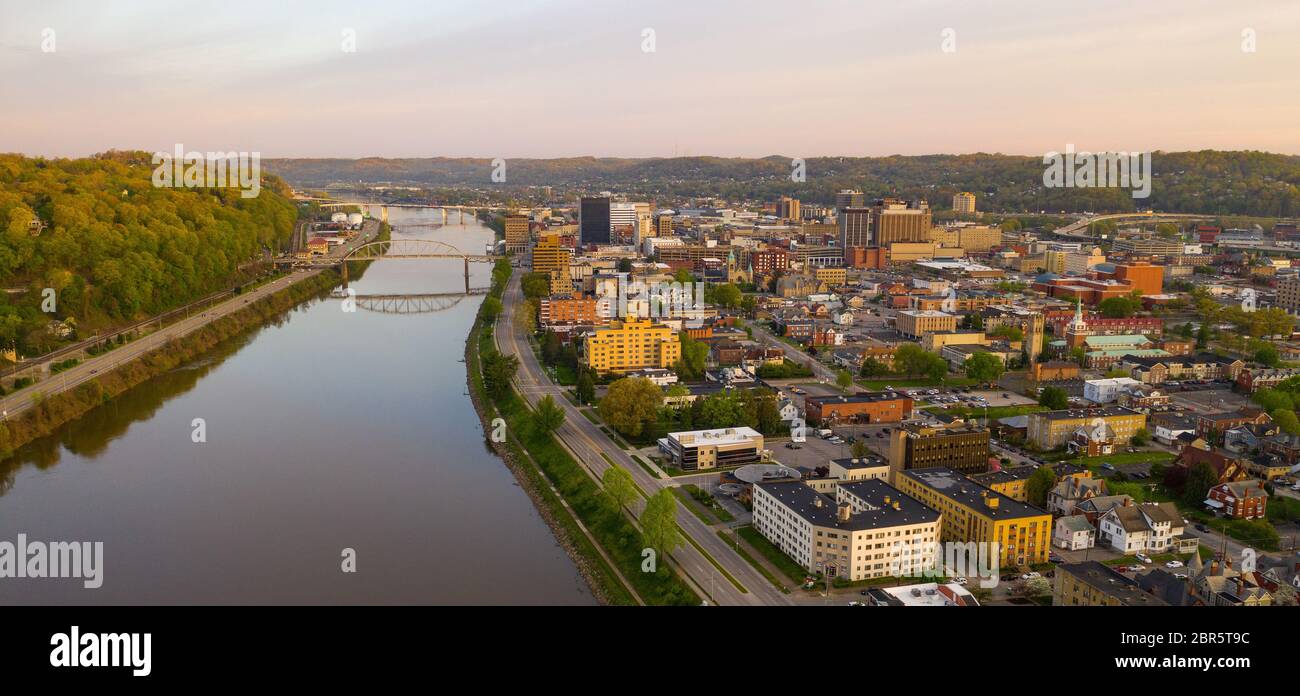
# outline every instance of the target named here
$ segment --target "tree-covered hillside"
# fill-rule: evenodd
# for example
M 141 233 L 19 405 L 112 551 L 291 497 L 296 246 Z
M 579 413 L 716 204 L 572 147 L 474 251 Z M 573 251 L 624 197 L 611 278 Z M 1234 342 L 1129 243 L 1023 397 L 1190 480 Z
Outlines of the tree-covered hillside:
M 831 204 L 839 189 L 856 188 L 872 196 L 891 194 L 928 199 L 937 210 L 950 207 L 952 194 L 963 190 L 977 193 L 979 209 L 997 212 L 1047 211 L 1052 212 L 1124 212 L 1147 206 L 1159 211 L 1288 218 L 1300 214 L 1300 157 L 1248 151 L 1153 152 L 1153 194 L 1147 199 L 1133 199 L 1126 188 L 1044 188 L 1042 157 L 986 154 L 871 157 L 818 157 L 806 159 L 806 182 L 791 182 L 791 157 L 781 155 L 757 159 L 702 157 L 631 159 L 613 158 L 507 159 L 507 184 L 491 184 L 492 163 L 487 158 L 359 159 L 268 159 L 263 165 L 298 186 L 323 186 L 337 182 L 387 182 L 435 187 L 463 186 L 507 191 L 545 184 L 563 190 L 610 190 L 654 198 L 675 199 L 699 196 L 719 196 L 734 200 L 770 199 L 789 194 L 807 202 Z
M 54 288 L 57 300 L 55 318 L 74 318 L 82 328 L 116 324 L 158 313 L 228 286 L 239 266 L 268 249 L 276 250 L 289 239 L 298 213 L 282 181 L 268 176 L 257 198 L 242 198 L 236 189 L 154 188 L 150 152 L 110 152 L 89 159 L 51 160 L 0 154 L 0 285 L 8 291 L 0 299 L 0 343 L 31 355 L 51 345 L 45 326 L 52 316 L 41 312 L 43 288 Z

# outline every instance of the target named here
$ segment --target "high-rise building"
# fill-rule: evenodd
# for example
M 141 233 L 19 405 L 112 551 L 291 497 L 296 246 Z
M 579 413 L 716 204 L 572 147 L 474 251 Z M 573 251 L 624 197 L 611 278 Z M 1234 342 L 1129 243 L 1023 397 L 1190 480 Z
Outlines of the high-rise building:
M 558 235 L 543 235 L 534 246 L 532 253 L 532 271 L 540 273 L 547 273 L 551 279 L 551 293 L 557 295 L 567 295 L 572 293 L 572 283 L 569 273 L 569 268 L 572 258 L 572 253 L 570 249 L 560 246 Z
M 527 251 L 529 236 L 529 220 L 528 215 L 521 213 L 507 214 L 504 220 L 504 230 L 507 254 L 521 254 Z
M 781 197 L 776 205 L 776 217 L 782 220 L 799 222 L 801 221 L 800 200 L 789 197 Z
M 974 194 L 969 192 L 959 192 L 953 196 L 953 202 L 952 206 L 954 211 L 959 214 L 974 214 L 976 211 L 976 198 Z
M 618 244 L 625 243 L 632 243 L 637 233 L 637 227 L 639 223 L 636 204 L 627 202 L 615 201 L 610 203 L 609 217 L 610 223 L 610 233 L 609 242 Z
M 870 208 L 862 207 L 841 208 L 838 216 L 839 234 L 839 244 L 842 249 L 875 246 L 871 234 L 871 222 L 872 212 Z
M 610 243 L 611 223 L 611 199 L 607 196 L 596 196 L 580 198 L 579 215 L 579 236 L 581 245 L 596 244 L 606 244 Z
M 864 193 L 860 191 L 845 189 L 840 191 L 836 194 L 835 205 L 837 209 L 841 212 L 849 208 L 860 208 L 865 206 L 866 202 Z
M 904 201 L 897 199 L 879 199 L 871 206 L 871 231 L 874 244 L 880 246 L 887 246 L 894 242 L 924 242 L 929 240 L 932 223 L 932 214 L 926 201 Z
M 656 236 L 661 237 L 669 237 L 673 236 L 673 215 L 662 214 L 657 216 L 655 220 L 656 224 Z
M 642 239 L 648 238 L 656 236 L 653 214 L 649 203 L 638 202 L 633 204 L 636 212 L 636 228 L 633 241 L 635 245 L 639 246 Z

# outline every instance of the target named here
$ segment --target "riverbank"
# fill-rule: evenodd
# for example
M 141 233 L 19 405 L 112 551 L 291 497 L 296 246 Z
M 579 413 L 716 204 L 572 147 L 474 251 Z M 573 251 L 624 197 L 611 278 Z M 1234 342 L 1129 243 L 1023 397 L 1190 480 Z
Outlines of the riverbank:
M 510 276 L 506 267 L 504 273 L 494 273 L 492 294 L 485 301 L 467 342 L 466 355 L 468 378 L 478 414 L 486 432 L 491 432 L 493 418 L 498 415 L 505 422 L 506 442 L 490 443 L 529 491 L 544 516 L 591 585 L 593 593 L 605 604 L 699 605 L 700 598 L 669 564 L 661 563 L 653 573 L 643 570 L 644 542 L 640 531 L 604 492 L 602 487 L 554 434 L 537 427 L 534 411 L 512 385 L 500 398 L 492 399 L 483 386 L 479 358 L 497 353 L 492 327 Z
M 638 603 L 618 579 L 612 568 L 605 562 L 563 500 L 548 484 L 539 468 L 528 460 L 527 454 L 512 441 L 495 442 L 488 436 L 487 443 L 511 472 L 561 546 L 573 562 L 595 598 L 602 605 L 634 605 Z M 497 412 L 483 386 L 479 351 L 491 331 L 480 310 L 467 337 L 464 356 L 470 398 L 485 433 L 491 433 Z M 499 300 L 505 285 L 496 283 L 497 275 L 494 271 L 493 287 L 488 296 Z
M 151 350 L 67 389 L 51 395 L 35 394 L 29 407 L 20 414 L 0 423 L 0 458 L 9 458 L 17 448 L 54 433 L 59 428 L 134 387 L 200 356 L 220 343 L 261 326 L 306 300 L 325 295 L 342 280 L 334 270 L 325 270 L 288 285 L 179 337 L 171 338 L 159 348 Z

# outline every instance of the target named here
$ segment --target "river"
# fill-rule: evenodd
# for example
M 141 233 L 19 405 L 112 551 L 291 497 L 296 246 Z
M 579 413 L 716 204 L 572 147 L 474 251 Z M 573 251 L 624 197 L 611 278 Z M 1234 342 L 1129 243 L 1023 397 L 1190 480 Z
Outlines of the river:
M 345 312 L 340 299 L 314 300 L 246 337 L 221 346 L 199 361 L 156 378 L 24 449 L 0 466 L 0 541 L 103 541 L 103 585 L 86 590 L 79 579 L 0 579 L 0 604 L 476 604 L 591 604 L 595 601 L 572 562 L 503 463 L 488 449 L 465 387 L 464 341 L 483 296 L 476 294 L 431 314 Z M 360 294 L 456 292 L 464 286 L 460 260 L 382 260 L 351 286 Z M 431 211 L 392 209 L 393 236 L 436 239 L 479 255 L 493 233 L 475 222 L 433 227 Z M 487 286 L 489 266 L 472 264 L 472 286 Z M 344 549 L 355 551 L 356 573 L 342 572 Z M 194 443 L 195 419 L 203 419 L 206 441 Z

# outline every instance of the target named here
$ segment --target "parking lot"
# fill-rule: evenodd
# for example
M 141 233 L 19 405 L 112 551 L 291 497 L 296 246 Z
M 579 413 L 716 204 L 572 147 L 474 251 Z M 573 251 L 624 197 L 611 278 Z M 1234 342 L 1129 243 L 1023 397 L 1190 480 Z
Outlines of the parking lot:
M 1213 385 L 1212 387 L 1189 391 L 1169 390 L 1171 403 L 1184 409 L 1193 414 L 1201 414 L 1228 411 L 1233 411 L 1251 403 L 1248 396 L 1231 391 L 1226 385 Z

